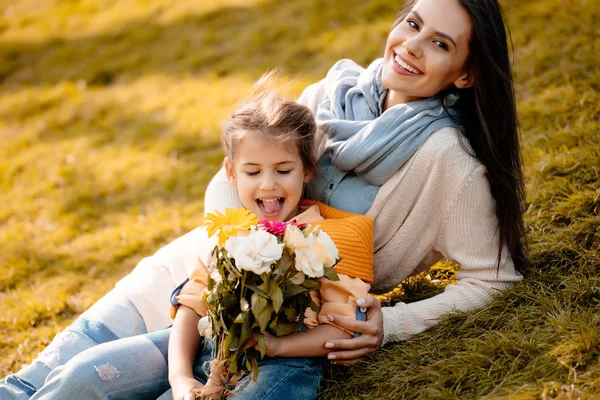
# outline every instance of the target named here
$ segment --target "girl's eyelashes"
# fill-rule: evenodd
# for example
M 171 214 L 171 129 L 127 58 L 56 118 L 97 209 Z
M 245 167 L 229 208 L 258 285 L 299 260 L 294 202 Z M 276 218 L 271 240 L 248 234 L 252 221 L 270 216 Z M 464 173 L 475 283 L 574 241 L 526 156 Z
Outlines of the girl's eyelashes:
M 261 173 L 259 172 L 261 171 L 245 171 L 244 173 L 248 176 L 255 176 Z M 282 175 L 286 175 L 291 173 L 292 172 L 291 168 L 290 170 L 277 170 L 277 173 Z

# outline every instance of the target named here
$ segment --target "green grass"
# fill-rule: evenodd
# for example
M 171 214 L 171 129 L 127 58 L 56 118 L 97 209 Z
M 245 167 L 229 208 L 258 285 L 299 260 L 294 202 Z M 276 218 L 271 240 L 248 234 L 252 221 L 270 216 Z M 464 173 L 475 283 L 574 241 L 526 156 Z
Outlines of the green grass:
M 260 0 L 195 1 L 137 0 L 0 0 L 0 316 L 0 376 L 16 371 L 145 256 L 199 224 L 202 214 L 204 189 L 222 159 L 218 138 L 220 126 L 235 104 L 266 69 L 280 66 L 286 73 L 284 91 L 292 95 L 319 78 L 340 58 L 351 58 L 364 64 L 380 55 L 397 5 L 390 1 Z M 534 266 L 524 281 L 479 312 L 448 317 L 436 327 L 406 343 L 386 347 L 356 367 L 333 369 L 325 391 L 325 398 L 506 399 L 591 399 L 600 396 L 600 67 L 600 11 L 593 0 L 541 0 L 528 2 L 504 0 L 503 5 L 512 31 L 515 50 L 514 63 L 528 193 L 526 224 Z M 404 283 L 391 299 L 413 300 L 435 293 L 452 275 L 445 265 Z

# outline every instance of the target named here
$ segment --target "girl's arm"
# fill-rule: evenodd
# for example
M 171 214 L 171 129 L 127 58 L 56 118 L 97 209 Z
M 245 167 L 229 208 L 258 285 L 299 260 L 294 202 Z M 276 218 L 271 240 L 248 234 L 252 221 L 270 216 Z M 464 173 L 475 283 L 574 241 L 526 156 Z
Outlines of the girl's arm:
M 265 340 L 267 347 L 266 355 L 269 357 L 324 357 L 330 350 L 325 348 L 325 344 L 328 340 L 335 339 L 347 339 L 352 338 L 350 334 L 334 326 L 328 324 L 324 324 L 304 332 L 299 332 L 277 338 L 269 334 L 265 334 Z
M 193 365 L 196 353 L 201 340 L 197 327 L 200 316 L 193 310 L 187 306 L 181 305 L 175 317 L 169 340 L 168 353 L 168 363 L 169 379 L 173 392 L 173 397 L 175 400 L 190 399 L 195 399 L 194 389 L 201 390 L 203 386 L 200 382 L 196 381 L 193 375 Z

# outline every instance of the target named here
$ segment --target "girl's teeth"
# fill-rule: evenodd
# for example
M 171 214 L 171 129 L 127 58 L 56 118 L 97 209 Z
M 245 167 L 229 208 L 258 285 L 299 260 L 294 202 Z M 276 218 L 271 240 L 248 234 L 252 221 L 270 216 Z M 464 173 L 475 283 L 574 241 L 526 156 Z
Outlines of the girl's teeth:
M 398 55 L 396 55 L 396 57 L 394 59 L 397 64 L 404 69 L 414 74 L 420 74 L 420 72 L 414 68 L 402 61 Z

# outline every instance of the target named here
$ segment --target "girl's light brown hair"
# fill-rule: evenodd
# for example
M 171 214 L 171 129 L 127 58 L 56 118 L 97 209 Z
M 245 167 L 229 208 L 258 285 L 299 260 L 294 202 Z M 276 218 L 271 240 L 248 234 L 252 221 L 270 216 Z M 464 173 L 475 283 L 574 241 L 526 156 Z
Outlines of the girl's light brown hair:
M 296 144 L 304 168 L 304 172 L 313 175 L 316 171 L 316 162 L 314 144 L 317 127 L 313 113 L 309 108 L 294 101 L 283 98 L 268 88 L 274 82 L 276 72 L 268 72 L 254 85 L 254 94 L 250 99 L 240 104 L 226 123 L 221 136 L 221 141 L 224 152 L 231 160 L 235 161 L 235 149 L 238 141 L 249 135 L 260 135 L 265 138 L 284 144 Z

